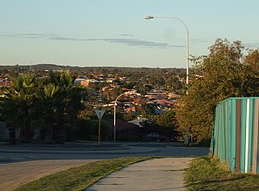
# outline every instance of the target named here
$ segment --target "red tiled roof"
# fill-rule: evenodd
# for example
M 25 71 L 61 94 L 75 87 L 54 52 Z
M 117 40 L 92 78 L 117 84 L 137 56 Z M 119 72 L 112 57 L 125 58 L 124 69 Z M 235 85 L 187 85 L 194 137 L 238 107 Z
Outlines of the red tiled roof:
M 156 103 L 160 105 L 169 105 L 173 104 L 173 102 L 163 99 L 154 101 Z

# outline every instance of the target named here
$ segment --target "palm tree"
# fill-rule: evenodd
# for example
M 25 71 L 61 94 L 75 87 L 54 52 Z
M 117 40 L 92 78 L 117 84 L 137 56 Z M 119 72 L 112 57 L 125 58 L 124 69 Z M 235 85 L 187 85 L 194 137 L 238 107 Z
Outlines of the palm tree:
M 71 126 L 75 120 L 76 117 L 80 109 L 82 109 L 83 103 L 81 102 L 82 98 L 81 90 L 80 89 L 75 87 L 74 84 L 75 77 L 72 76 L 69 71 L 65 71 L 61 73 L 58 73 L 50 72 L 49 76 L 50 78 L 50 83 L 58 89 L 56 93 L 53 101 L 53 105 L 55 106 L 55 115 L 56 120 L 54 128 L 54 137 L 56 141 L 56 142 L 61 143 L 64 141 L 65 137 L 65 126 L 67 125 Z
M 76 119 L 79 112 L 83 107 L 82 96 L 82 90 L 78 87 L 74 86 L 74 78 L 68 70 L 60 73 L 56 72 L 50 72 L 48 77 L 43 81 L 32 74 L 20 75 L 16 78 L 12 78 L 13 85 L 5 91 L 5 98 L 2 102 L 3 117 L 7 124 L 11 128 L 20 128 L 21 132 L 20 137 L 22 142 L 30 142 L 33 136 L 34 128 L 41 128 L 44 136 L 45 142 L 51 142 L 54 140 L 59 143 L 65 142 L 65 127 L 72 127 Z
M 26 74 L 24 75 L 20 75 L 16 78 L 11 78 L 12 82 L 12 86 L 5 91 L 5 98 L 2 103 L 3 117 L 8 125 L 12 127 L 13 128 L 20 128 L 21 130 L 20 134 L 20 138 L 22 142 L 31 142 L 33 135 L 33 131 L 31 127 L 31 108 L 33 104 L 34 99 L 36 95 L 35 94 L 36 85 L 35 82 L 35 75 L 31 74 Z
M 54 84 L 49 83 L 47 84 L 41 84 L 39 87 L 38 92 L 37 94 L 39 99 L 37 103 L 37 105 L 34 105 L 33 110 L 33 117 L 32 124 L 36 127 L 41 128 L 41 133 L 42 139 L 44 139 L 46 143 L 52 143 L 53 141 L 53 135 L 56 117 L 56 100 L 55 98 L 59 90 L 59 87 L 54 85 Z

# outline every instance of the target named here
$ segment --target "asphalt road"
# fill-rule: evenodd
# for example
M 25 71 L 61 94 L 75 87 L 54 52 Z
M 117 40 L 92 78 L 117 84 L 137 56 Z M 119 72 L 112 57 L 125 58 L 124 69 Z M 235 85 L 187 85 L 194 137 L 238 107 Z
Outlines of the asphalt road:
M 208 148 L 198 147 L 184 147 L 181 145 L 173 143 L 118 143 L 114 144 L 104 143 L 103 146 L 99 147 L 97 145 L 87 144 L 77 146 L 75 145 L 67 145 L 64 147 L 60 145 L 28 145 L 0 145 L 0 163 L 7 163 L 20 161 L 33 160 L 39 160 L 78 159 L 106 159 L 127 156 L 160 156 L 165 157 L 169 156 L 180 157 L 191 157 L 200 156 L 208 154 L 209 150 Z
M 86 144 L 50 145 L 41 145 L 35 144 L 25 145 L 0 145 L 0 190 L 4 191 L 13 189 L 14 187 L 46 175 L 75 166 L 94 161 L 105 159 L 127 156 L 156 156 L 169 157 L 167 156 L 176 157 L 194 157 L 208 154 L 209 149 L 207 148 L 184 147 L 177 144 L 169 143 L 104 143 L 100 148 L 94 144 L 84 143 Z

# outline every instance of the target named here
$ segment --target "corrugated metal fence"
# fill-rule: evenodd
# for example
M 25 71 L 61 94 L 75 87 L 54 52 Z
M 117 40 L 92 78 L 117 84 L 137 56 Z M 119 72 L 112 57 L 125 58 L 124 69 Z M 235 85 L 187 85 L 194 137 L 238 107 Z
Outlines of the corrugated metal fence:
M 223 101 L 217 105 L 216 110 L 215 120 L 214 127 L 214 132 L 212 142 L 213 155 L 218 158 L 222 161 L 226 161 L 230 167 L 232 172 L 251 173 L 259 173 L 258 142 L 259 108 L 259 97 L 251 97 L 247 98 L 243 97 L 244 98 L 230 98 Z

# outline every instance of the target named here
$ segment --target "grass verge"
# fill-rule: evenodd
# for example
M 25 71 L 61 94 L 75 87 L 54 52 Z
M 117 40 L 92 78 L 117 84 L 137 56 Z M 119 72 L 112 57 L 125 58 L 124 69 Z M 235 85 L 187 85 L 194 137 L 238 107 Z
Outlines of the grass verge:
M 245 174 L 232 174 L 227 165 L 219 162 L 219 160 L 213 158 L 203 157 L 201 158 L 195 159 L 185 173 L 185 180 L 187 183 L 187 190 L 201 191 L 199 190 L 206 191 L 243 191 L 241 190 L 250 191 L 254 191 L 259 189 L 259 175 Z
M 88 163 L 84 165 L 76 167 L 63 171 L 43 177 L 18 187 L 12 190 L 23 191 L 78 191 L 83 190 L 100 179 L 111 173 L 127 166 L 131 164 L 149 159 L 152 157 L 122 157 L 124 158 L 119 158 L 100 161 Z

